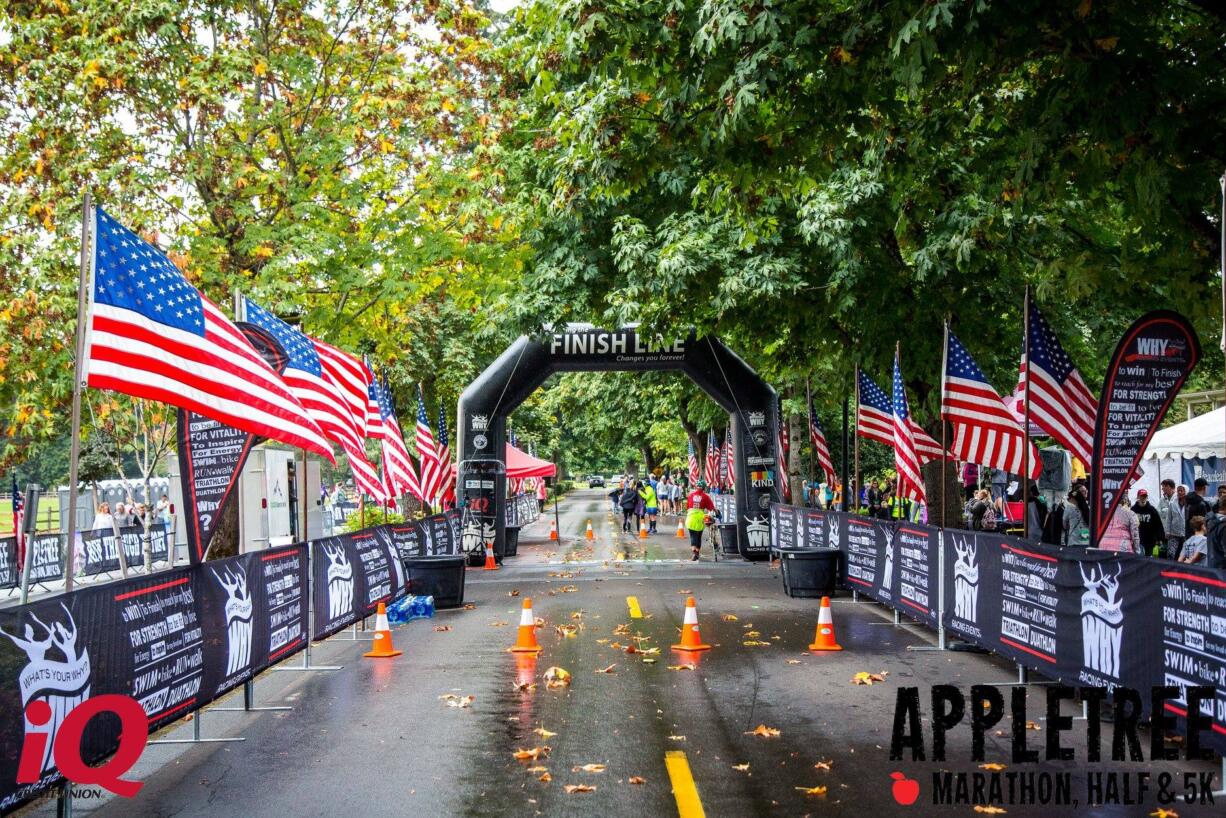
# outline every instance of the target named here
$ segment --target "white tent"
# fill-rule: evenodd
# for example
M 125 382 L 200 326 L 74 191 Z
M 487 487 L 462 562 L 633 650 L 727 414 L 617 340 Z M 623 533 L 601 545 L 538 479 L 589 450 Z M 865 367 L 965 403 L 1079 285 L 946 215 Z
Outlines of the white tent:
M 1152 438 L 1140 463 L 1141 476 L 1132 485 L 1132 495 L 1135 499 L 1137 489 L 1146 488 L 1152 496 L 1156 496 L 1161 480 L 1171 478 L 1177 483 L 1187 483 L 1184 467 L 1185 461 L 1194 461 L 1192 472 L 1210 481 L 1210 493 L 1214 490 L 1220 476 L 1205 468 L 1207 458 L 1226 458 L 1226 406 L 1158 431 Z

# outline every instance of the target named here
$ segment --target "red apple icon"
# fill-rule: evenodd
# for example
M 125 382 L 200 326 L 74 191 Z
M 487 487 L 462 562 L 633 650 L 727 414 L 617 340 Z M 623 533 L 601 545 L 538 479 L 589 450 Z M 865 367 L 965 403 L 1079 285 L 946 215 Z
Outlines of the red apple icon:
M 892 788 L 892 794 L 897 803 L 901 805 L 911 805 L 919 798 L 920 788 L 918 781 L 907 778 L 903 772 L 891 772 L 891 777 L 894 781 Z

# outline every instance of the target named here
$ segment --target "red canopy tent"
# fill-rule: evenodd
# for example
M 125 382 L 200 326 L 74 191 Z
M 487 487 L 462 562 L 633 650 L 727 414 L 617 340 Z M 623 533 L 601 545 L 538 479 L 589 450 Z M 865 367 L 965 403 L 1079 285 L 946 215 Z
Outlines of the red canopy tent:
M 506 475 L 508 479 L 520 479 L 532 477 L 551 477 L 556 475 L 556 467 L 553 463 L 535 458 L 523 451 L 509 444 L 506 444 Z

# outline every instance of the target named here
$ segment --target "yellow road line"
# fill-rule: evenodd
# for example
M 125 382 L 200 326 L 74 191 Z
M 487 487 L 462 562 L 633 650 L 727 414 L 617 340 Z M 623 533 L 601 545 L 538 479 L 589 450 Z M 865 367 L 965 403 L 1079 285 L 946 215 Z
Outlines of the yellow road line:
M 626 600 L 628 607 L 630 617 L 634 619 L 642 618 L 642 614 L 639 603 L 636 596 L 627 596 Z
M 684 751 L 666 751 L 665 763 L 671 782 L 678 811 L 679 818 L 705 818 L 705 813 Z

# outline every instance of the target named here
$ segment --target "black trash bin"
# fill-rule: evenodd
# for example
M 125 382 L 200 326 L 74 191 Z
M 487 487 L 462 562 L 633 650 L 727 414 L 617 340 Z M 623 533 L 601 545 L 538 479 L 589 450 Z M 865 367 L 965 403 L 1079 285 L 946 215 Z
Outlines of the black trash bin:
M 403 560 L 409 586 L 409 592 L 414 595 L 433 596 L 435 608 L 452 608 L 461 606 L 464 600 L 465 580 L 465 557 L 461 555 L 441 555 L 437 556 L 408 557 Z
M 837 587 L 839 560 L 841 553 L 838 549 L 818 548 L 783 548 L 778 550 L 781 566 L 781 573 L 785 592 L 792 598 L 815 598 L 833 594 Z
M 737 543 L 737 525 L 734 521 L 729 523 L 719 523 L 717 527 L 719 542 L 720 553 L 725 556 L 740 556 Z
M 520 531 L 520 527 L 505 527 L 505 541 L 503 547 L 503 557 L 517 556 L 518 540 Z

